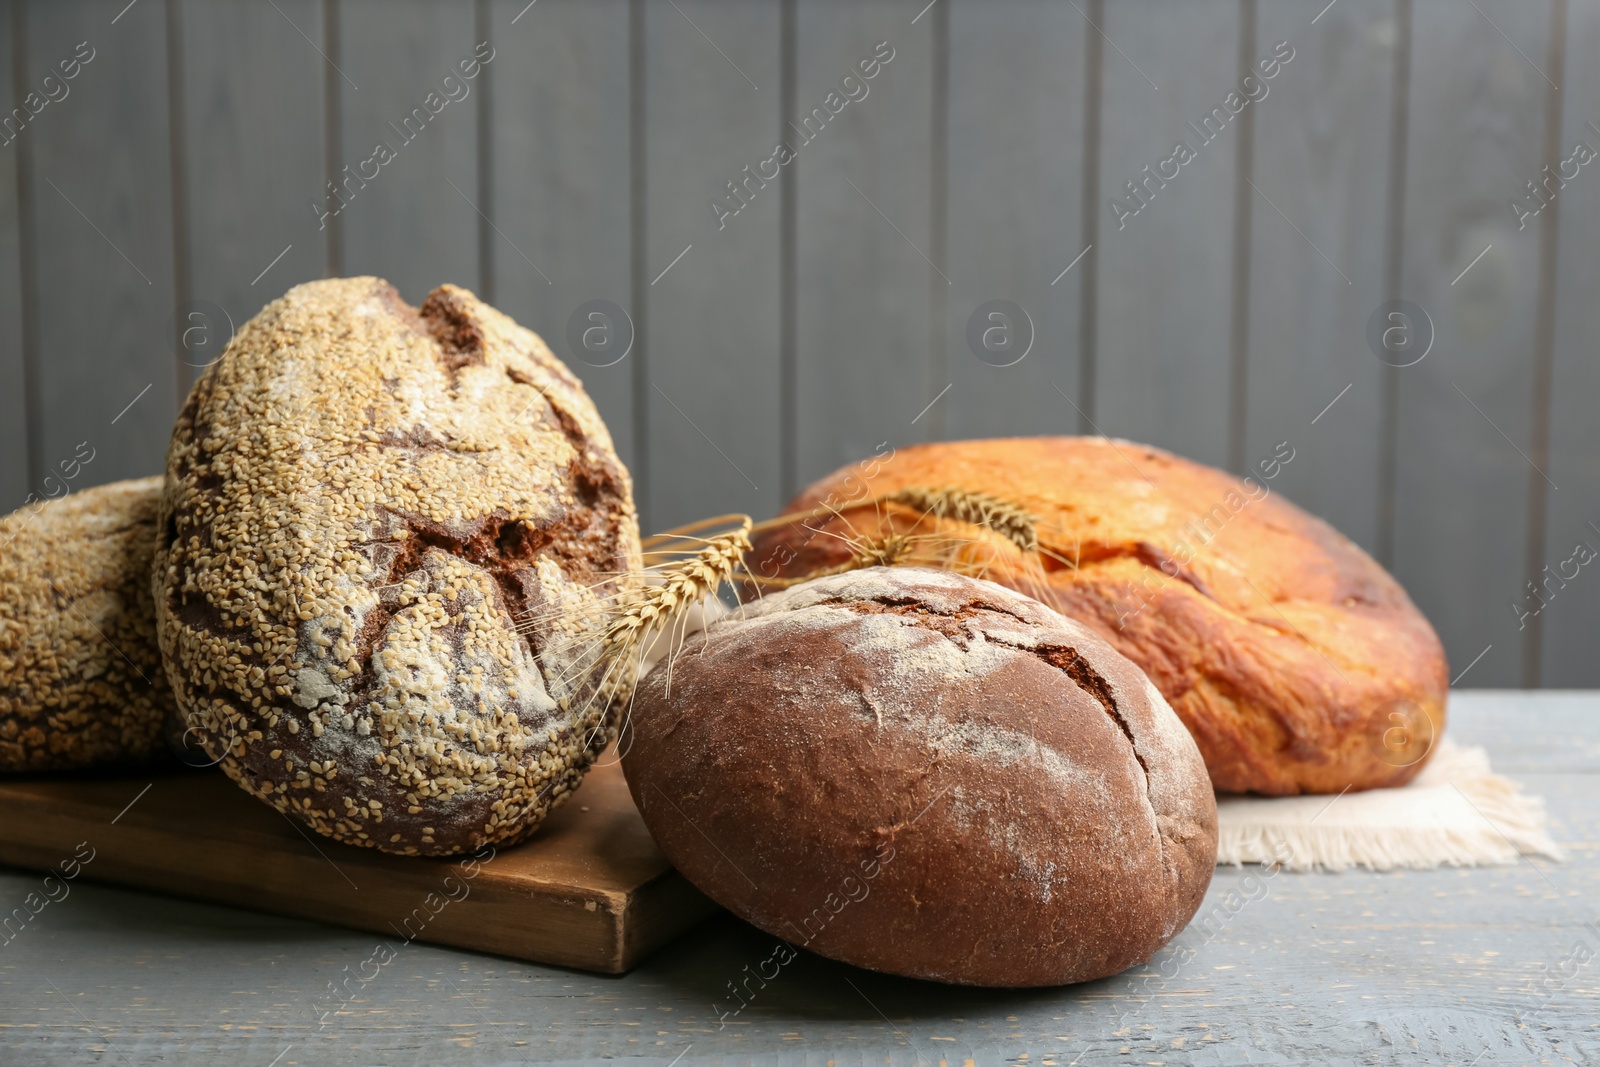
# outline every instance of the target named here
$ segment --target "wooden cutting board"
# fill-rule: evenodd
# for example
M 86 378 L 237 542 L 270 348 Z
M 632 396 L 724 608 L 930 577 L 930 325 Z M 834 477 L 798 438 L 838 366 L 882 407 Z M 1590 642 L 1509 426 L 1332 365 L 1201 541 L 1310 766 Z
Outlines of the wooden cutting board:
M 399 857 L 323 839 L 239 789 L 218 770 L 110 778 L 35 777 L 0 780 L 0 862 L 57 871 L 85 841 L 94 854 L 78 877 L 374 931 L 395 948 L 413 939 L 605 973 L 624 973 L 655 949 L 717 909 L 672 868 L 647 833 L 613 754 L 609 754 L 529 841 L 480 861 Z

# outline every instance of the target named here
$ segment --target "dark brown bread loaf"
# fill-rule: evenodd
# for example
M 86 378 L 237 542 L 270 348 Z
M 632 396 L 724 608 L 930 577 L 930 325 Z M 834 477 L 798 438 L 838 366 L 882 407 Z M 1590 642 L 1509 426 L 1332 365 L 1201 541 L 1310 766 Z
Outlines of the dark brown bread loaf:
M 173 695 L 162 670 L 147 579 L 158 536 L 158 513 L 162 479 L 155 477 L 90 488 L 0 519 L 0 772 L 47 771 L 141 764 L 164 754 L 161 725 L 174 708 Z
M 806 583 L 751 605 L 688 640 L 670 672 L 659 666 L 642 680 L 622 743 L 629 786 L 652 834 L 675 865 L 709 896 L 765 931 L 835 959 L 900 975 L 991 986 L 1032 986 L 1080 981 L 1113 974 L 1149 957 L 1189 921 L 1209 885 L 1216 854 L 1216 807 L 1203 764 L 1190 736 L 1141 672 L 1086 628 L 1007 588 L 965 576 L 914 568 L 871 568 Z
M 378 278 L 352 278 L 299 285 L 253 318 L 197 383 L 180 416 L 169 451 L 161 543 L 153 573 L 161 648 L 181 710 L 225 771 L 250 792 L 336 840 L 410 854 L 448 854 L 523 838 L 574 788 L 607 738 L 608 704 L 585 657 L 604 623 L 603 601 L 639 566 L 638 533 L 629 479 L 593 406 L 574 377 L 535 335 L 457 287 L 441 286 L 417 311 Z
M 805 489 L 785 510 L 803 515 L 824 504 L 832 510 L 767 531 L 755 540 L 749 563 L 758 574 L 799 576 L 843 563 L 852 549 L 842 538 L 873 539 L 889 531 L 919 531 L 906 564 L 969 567 L 1089 625 L 1148 674 L 1195 737 L 1218 790 L 1269 794 L 1326 793 L 1403 785 L 1417 774 L 1444 726 L 1448 673 L 1442 645 L 1427 620 L 1383 568 L 1333 528 L 1272 492 L 1271 480 L 1294 454 L 1287 444 L 1244 480 L 1143 444 L 1088 437 L 1037 437 L 913 445 L 863 469 L 843 468 Z M 994 501 L 942 519 L 928 510 L 936 502 L 920 490 L 985 494 Z M 1024 530 L 1037 538 L 1037 550 L 1026 549 Z M 901 501 L 881 498 L 911 489 Z

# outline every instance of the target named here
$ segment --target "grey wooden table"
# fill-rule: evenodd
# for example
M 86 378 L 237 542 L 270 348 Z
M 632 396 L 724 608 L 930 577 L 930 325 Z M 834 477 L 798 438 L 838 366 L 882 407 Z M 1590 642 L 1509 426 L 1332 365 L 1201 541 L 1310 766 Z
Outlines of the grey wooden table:
M 0 949 L 0 1064 L 393 1065 L 567 1063 L 613 1057 L 648 1064 L 717 1062 L 1119 1064 L 1360 1063 L 1520 1064 L 1600 1062 L 1600 832 L 1600 693 L 1477 691 L 1453 696 L 1451 732 L 1457 740 L 1487 746 L 1496 767 L 1545 798 L 1569 863 L 1524 860 L 1513 867 L 1404 873 L 1280 874 L 1263 880 L 1255 869 L 1219 869 L 1202 915 L 1221 902 L 1223 920 L 1185 931 L 1146 967 L 1079 987 L 1013 992 L 951 988 L 874 975 L 802 953 L 736 1015 L 726 987 L 770 956 L 773 939 L 727 916 L 710 921 L 623 978 L 603 977 L 415 944 L 375 969 L 372 935 L 92 885 L 81 879 Z M 0 871 L 0 901 L 8 910 L 41 884 L 34 872 Z M 331 984 L 376 970 L 357 997 L 340 1008 Z

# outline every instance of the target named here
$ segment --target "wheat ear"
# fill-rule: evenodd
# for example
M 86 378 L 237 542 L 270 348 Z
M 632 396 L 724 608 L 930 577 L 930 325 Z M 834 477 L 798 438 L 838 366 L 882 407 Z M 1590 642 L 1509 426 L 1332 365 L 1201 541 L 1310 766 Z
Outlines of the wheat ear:
M 1037 517 L 1018 504 L 990 494 L 947 486 L 943 487 L 907 487 L 885 495 L 882 500 L 902 504 L 938 518 L 946 518 L 991 528 L 1026 553 L 1038 550 Z
M 850 558 L 842 563 L 791 577 L 768 577 L 745 570 L 744 580 L 763 586 L 787 588 L 815 579 L 872 567 L 889 567 L 898 565 L 911 555 L 916 545 L 922 538 L 905 534 L 893 533 L 879 538 L 863 539 L 855 546 Z
M 653 633 L 673 625 L 695 604 L 717 591 L 741 566 L 750 546 L 751 519 L 744 515 L 726 515 L 694 523 L 644 540 L 642 547 L 646 556 L 676 556 L 688 550 L 657 546 L 694 542 L 702 546 L 690 557 L 645 567 L 643 574 L 660 579 L 658 583 L 631 590 L 615 599 L 609 610 L 610 620 L 594 645 L 594 658 L 583 657 L 581 670 L 594 671 L 604 664 L 603 674 L 583 712 L 597 702 L 609 708 L 629 698 L 640 674 L 646 643 Z M 692 536 L 696 531 L 735 522 L 738 528 L 707 538 Z M 606 728 L 607 714 L 589 732 L 590 743 L 603 731 L 609 736 L 616 736 Z
M 701 548 L 693 556 L 656 570 L 662 582 L 643 587 L 624 603 L 605 631 L 601 641 L 609 654 L 617 654 L 635 649 L 651 634 L 670 625 L 684 612 L 731 579 L 751 547 L 750 536 L 752 521 L 747 515 L 721 517 L 674 531 L 663 537 L 687 540 L 690 532 L 718 522 L 738 521 L 738 528 L 704 540 Z

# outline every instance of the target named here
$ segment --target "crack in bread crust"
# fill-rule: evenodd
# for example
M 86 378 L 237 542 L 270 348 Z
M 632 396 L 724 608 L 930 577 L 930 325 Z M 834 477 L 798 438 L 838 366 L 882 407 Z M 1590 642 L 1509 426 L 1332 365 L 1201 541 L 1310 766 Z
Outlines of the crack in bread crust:
M 1037 658 L 1062 672 L 1082 691 L 1099 705 L 1124 738 L 1143 775 L 1143 798 L 1154 831 L 1165 854 L 1168 836 L 1161 828 L 1162 821 L 1154 806 L 1151 791 L 1149 765 L 1107 679 L 1093 668 L 1078 649 L 1070 645 L 1045 643 L 1030 646 L 1003 640 L 986 634 L 987 641 Z M 972 635 L 957 622 L 975 619 L 986 613 L 1002 615 L 1037 628 L 1037 620 L 988 600 L 974 597 L 957 607 L 941 609 L 913 596 L 897 597 L 875 596 L 867 599 L 830 598 L 821 602 L 860 614 L 885 613 L 910 618 L 923 628 L 939 633 L 951 640 Z
M 1023 623 L 1036 624 L 1035 620 L 987 600 L 974 598 L 953 609 L 940 609 L 914 597 L 892 597 L 877 596 L 867 599 L 830 598 L 821 603 L 839 606 L 858 614 L 887 613 L 913 618 L 922 626 L 950 638 L 968 632 L 952 624 L 956 620 L 970 620 L 984 613 L 1001 614 Z M 1139 751 L 1133 732 L 1117 703 L 1108 681 L 1092 667 L 1081 653 L 1073 646 L 1045 644 L 1031 647 L 1008 642 L 989 636 L 987 641 L 1035 656 L 1066 674 L 1079 688 L 1097 702 L 1126 738 L 1132 752 L 1144 773 L 1148 790 L 1149 770 L 1144 757 Z
M 1135 736 L 1124 714 L 1118 705 L 1107 680 L 1093 668 L 1079 651 L 1071 646 L 1046 644 L 1030 649 L 1018 649 L 1030 652 L 1064 673 L 1082 690 L 1097 701 L 1126 738 L 1129 746 L 1144 775 L 1148 801 L 1150 770 L 1145 758 L 1139 750 Z

